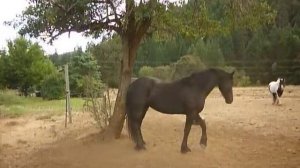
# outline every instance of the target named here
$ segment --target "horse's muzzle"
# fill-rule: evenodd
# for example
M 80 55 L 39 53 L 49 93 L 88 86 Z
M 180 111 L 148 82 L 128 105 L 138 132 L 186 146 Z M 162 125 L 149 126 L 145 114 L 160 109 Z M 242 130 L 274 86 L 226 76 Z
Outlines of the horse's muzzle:
M 231 99 L 225 99 L 225 101 L 227 104 L 231 104 L 233 102 L 233 98 L 229 98 Z

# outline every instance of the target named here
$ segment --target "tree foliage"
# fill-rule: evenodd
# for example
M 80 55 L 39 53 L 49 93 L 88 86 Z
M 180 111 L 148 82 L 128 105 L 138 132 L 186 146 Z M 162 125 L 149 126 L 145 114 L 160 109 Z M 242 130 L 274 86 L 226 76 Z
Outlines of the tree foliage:
M 84 94 L 84 90 L 86 86 L 85 79 L 87 77 L 88 77 L 101 83 L 101 74 L 99 70 L 100 68 L 95 59 L 91 54 L 82 52 L 79 51 L 71 60 L 69 70 L 70 85 L 71 95 L 74 96 L 85 96 Z
M 6 56 L 1 57 L 2 63 L 1 69 L 2 79 L 4 83 L 3 85 L 9 88 L 18 89 L 26 96 L 27 96 L 30 88 L 34 87 L 38 87 L 43 79 L 44 79 L 46 75 L 50 74 L 55 71 L 55 68 L 49 59 L 45 57 L 42 49 L 37 43 L 33 44 L 25 39 L 21 37 L 14 40 L 8 42 L 8 52 Z
M 210 67 L 214 67 L 223 66 L 225 65 L 225 62 L 224 57 L 219 44 L 218 40 L 214 39 L 210 39 L 206 40 L 206 43 L 203 39 L 199 39 L 190 47 L 189 52 L 190 53 L 194 55 L 199 57 L 201 61 L 203 61 L 204 64 Z
M 43 99 L 51 100 L 56 99 L 60 99 L 64 98 L 65 92 L 65 84 L 64 79 L 62 74 L 58 73 L 53 73 L 49 75 L 42 81 L 41 86 L 41 95 Z
M 69 76 L 70 84 L 71 96 L 86 96 L 84 90 L 87 85 L 86 80 L 86 78 L 97 81 L 101 84 L 102 76 L 102 69 L 93 53 L 92 53 L 90 49 L 86 50 L 88 51 L 83 51 L 79 46 L 79 48 L 75 48 L 74 51 L 61 54 L 56 54 L 50 55 L 50 59 L 57 67 L 59 69 L 63 70 L 65 64 L 69 64 Z M 91 43 L 90 46 L 92 46 Z
M 87 48 L 87 52 L 91 53 L 95 59 L 96 59 L 99 66 L 99 69 L 101 73 L 101 77 L 102 81 L 108 85 L 110 87 L 117 88 L 119 84 L 120 72 L 121 58 L 121 54 L 122 50 L 121 41 L 119 37 L 113 37 L 113 38 L 105 40 L 98 44 L 89 44 Z

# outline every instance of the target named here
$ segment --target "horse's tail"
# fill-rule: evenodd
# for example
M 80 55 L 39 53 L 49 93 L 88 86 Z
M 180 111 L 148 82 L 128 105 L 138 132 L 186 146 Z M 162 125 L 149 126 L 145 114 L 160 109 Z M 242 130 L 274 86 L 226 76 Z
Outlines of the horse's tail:
M 127 123 L 128 133 L 131 139 L 136 143 L 137 143 L 138 139 L 142 136 L 140 131 L 141 123 L 145 115 L 147 109 L 146 102 L 152 88 L 155 83 L 155 80 L 147 78 L 139 78 L 130 84 L 127 91 L 126 95 L 125 106 L 126 119 Z
M 137 135 L 138 137 L 137 130 L 136 128 L 135 130 L 134 121 L 134 117 L 132 109 L 130 108 L 131 106 L 130 101 L 128 97 L 129 96 L 126 96 L 125 111 L 125 116 L 128 132 L 129 137 L 135 142 L 137 141 Z

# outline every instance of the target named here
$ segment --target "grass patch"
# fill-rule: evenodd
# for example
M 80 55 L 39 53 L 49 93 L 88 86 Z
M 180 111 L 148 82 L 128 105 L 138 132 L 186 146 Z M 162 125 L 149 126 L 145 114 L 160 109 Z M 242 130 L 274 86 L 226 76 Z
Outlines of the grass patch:
M 51 115 L 49 116 L 56 115 L 60 115 L 64 114 L 65 110 L 65 100 L 43 100 L 42 98 L 34 97 L 24 97 L 18 96 L 16 92 L 14 91 L 9 90 L 7 91 L 0 91 L 0 118 L 3 117 L 18 117 L 23 115 L 38 114 L 45 116 L 46 115 Z M 82 111 L 82 109 L 84 101 L 82 98 L 71 98 L 71 103 L 72 111 L 76 112 L 77 111 Z

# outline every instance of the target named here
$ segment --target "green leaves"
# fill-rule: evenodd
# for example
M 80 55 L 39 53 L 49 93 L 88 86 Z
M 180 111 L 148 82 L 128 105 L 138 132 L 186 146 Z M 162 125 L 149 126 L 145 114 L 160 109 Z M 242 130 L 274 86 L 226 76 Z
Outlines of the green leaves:
M 101 78 L 100 67 L 99 65 L 98 65 L 96 60 L 91 54 L 82 52 L 77 52 L 77 54 L 73 56 L 71 60 L 69 72 L 70 80 L 70 85 L 71 95 L 78 96 L 83 96 L 84 94 L 84 90 L 86 86 L 85 79 L 87 77 L 91 78 L 94 81 L 101 83 L 100 76 Z
M 210 37 L 219 34 L 227 34 L 236 29 L 245 28 L 253 30 L 262 25 L 273 23 L 276 13 L 265 0 L 251 0 L 247 1 L 237 0 L 215 0 L 211 1 L 205 0 L 191 0 L 187 2 L 181 0 L 172 2 L 168 1 L 161 2 L 153 0 L 136 2 L 133 0 L 128 0 L 124 2 L 119 0 L 98 1 L 90 0 L 58 0 L 54 1 L 40 0 L 29 0 L 30 4 L 19 19 L 19 25 L 21 34 L 29 34 L 30 36 L 54 39 L 63 33 L 72 31 L 81 32 L 88 36 L 98 37 L 109 32 L 116 32 L 120 35 L 127 33 L 131 33 L 131 37 L 135 34 L 142 37 L 150 25 L 150 33 L 154 33 L 157 37 L 171 37 L 175 34 L 179 34 L 190 39 L 194 39 L 197 37 Z M 126 9 L 123 8 L 125 3 Z
M 39 86 L 44 77 L 49 74 L 55 71 L 54 65 L 45 57 L 43 52 L 41 48 L 38 44 L 33 44 L 25 39 L 21 37 L 14 40 L 8 42 L 8 52 L 7 56 L 0 58 L 4 64 L 1 66 L 2 76 L 2 80 L 5 86 L 15 89 L 20 89 L 26 96 L 28 89 L 34 87 Z
M 209 67 L 215 67 L 222 66 L 225 64 L 225 60 L 218 40 L 214 39 L 207 39 L 206 42 L 202 39 L 199 39 L 195 44 L 191 46 L 190 51 L 193 55 L 199 57 L 203 62 L 203 63 Z
M 92 55 L 93 55 L 97 62 L 100 67 L 99 68 L 101 72 L 101 77 L 102 81 L 108 85 L 110 87 L 117 87 L 119 83 L 119 77 L 120 67 L 121 63 L 120 63 L 122 52 L 122 47 L 120 38 L 114 37 L 114 38 L 106 40 L 105 40 L 99 44 L 95 45 L 94 44 L 90 44 L 87 50 Z
M 261 27 L 261 26 L 270 24 L 274 23 L 274 20 L 276 15 L 276 11 L 268 4 L 266 0 L 255 0 L 245 1 L 235 0 L 231 0 L 228 2 L 228 6 L 226 9 L 226 13 L 228 22 L 229 30 L 243 29 L 247 29 L 254 30 Z
M 65 92 L 65 84 L 64 79 L 62 74 L 57 73 L 53 73 L 48 75 L 47 76 L 43 81 L 41 84 L 41 96 L 45 99 L 49 100 L 60 99 L 64 98 Z
M 211 1 L 205 0 L 192 0 L 180 6 L 174 4 L 170 4 L 165 12 L 162 12 L 160 16 L 154 21 L 152 26 L 157 30 L 156 35 L 159 37 L 167 38 L 179 34 L 189 39 L 192 39 L 204 37 L 212 37 L 227 34 L 238 29 L 247 29 L 254 30 L 264 25 L 273 23 L 276 13 L 265 0 L 253 0 L 249 1 L 233 0 L 215 0 Z

